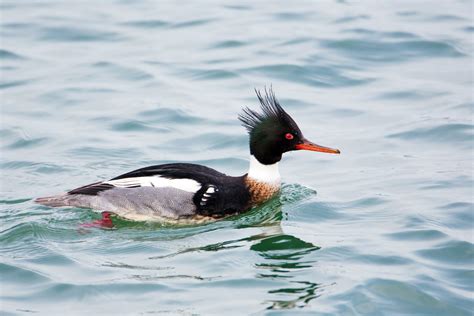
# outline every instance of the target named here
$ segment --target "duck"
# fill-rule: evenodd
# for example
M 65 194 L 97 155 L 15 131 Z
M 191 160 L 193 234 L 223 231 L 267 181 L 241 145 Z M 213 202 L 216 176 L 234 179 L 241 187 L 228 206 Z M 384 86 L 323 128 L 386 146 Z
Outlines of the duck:
M 263 92 L 254 89 L 260 105 L 260 111 L 256 111 L 248 107 L 244 107 L 238 118 L 249 134 L 250 159 L 248 172 L 240 176 L 230 176 L 203 165 L 181 162 L 156 165 L 142 168 L 120 175 L 109 180 L 96 182 L 57 195 L 35 199 L 36 203 L 49 207 L 63 207 L 86 208 L 101 212 L 105 220 L 109 223 L 111 214 L 133 221 L 166 220 L 172 221 L 200 219 L 219 219 L 246 212 L 255 207 L 264 203 L 279 194 L 281 187 L 279 164 L 284 153 L 302 150 L 334 154 L 340 154 L 340 150 L 319 145 L 306 139 L 295 121 L 283 108 L 271 88 Z

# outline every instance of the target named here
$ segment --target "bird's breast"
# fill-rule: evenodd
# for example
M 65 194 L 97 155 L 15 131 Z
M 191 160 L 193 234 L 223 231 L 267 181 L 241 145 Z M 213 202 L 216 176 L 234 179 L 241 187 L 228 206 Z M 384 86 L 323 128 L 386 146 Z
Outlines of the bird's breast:
M 245 183 L 247 188 L 250 194 L 250 206 L 252 207 L 263 203 L 271 198 L 280 191 L 280 182 L 265 182 L 256 180 L 249 177 L 245 177 Z

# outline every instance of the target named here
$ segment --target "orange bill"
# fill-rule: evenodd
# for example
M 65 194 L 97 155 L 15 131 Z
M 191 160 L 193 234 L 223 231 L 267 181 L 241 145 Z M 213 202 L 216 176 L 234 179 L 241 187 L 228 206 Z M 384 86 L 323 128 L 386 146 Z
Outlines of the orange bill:
M 321 152 L 328 153 L 336 154 L 340 154 L 340 150 L 322 146 L 321 146 L 305 139 L 304 138 L 303 143 L 295 145 L 295 149 L 300 150 L 305 150 Z

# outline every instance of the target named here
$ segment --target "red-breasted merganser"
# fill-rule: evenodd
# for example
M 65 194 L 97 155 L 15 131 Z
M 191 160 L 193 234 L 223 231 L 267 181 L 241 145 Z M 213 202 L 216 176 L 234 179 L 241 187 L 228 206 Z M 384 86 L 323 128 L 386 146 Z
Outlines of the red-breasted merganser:
M 271 89 L 263 95 L 256 89 L 256 93 L 261 105 L 261 113 L 245 108 L 238 118 L 248 131 L 250 140 L 250 164 L 248 174 L 236 177 L 227 175 L 205 166 L 187 163 L 177 163 L 157 165 L 143 168 L 121 175 L 110 180 L 93 183 L 56 196 L 39 198 L 34 201 L 45 206 L 58 207 L 68 206 L 93 209 L 106 212 L 108 218 L 110 213 L 132 220 L 173 220 L 209 217 L 216 218 L 243 212 L 272 198 L 280 189 L 280 177 L 278 165 L 283 153 L 295 150 L 306 150 L 338 154 L 339 150 L 321 146 L 307 140 L 293 119 L 284 111 Z

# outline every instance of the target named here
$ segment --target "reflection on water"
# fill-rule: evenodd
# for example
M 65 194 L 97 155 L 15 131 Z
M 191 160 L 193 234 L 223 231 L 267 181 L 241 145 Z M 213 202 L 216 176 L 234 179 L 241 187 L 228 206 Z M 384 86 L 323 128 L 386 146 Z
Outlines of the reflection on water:
M 319 249 L 319 247 L 290 235 L 280 234 L 273 236 L 267 237 L 253 244 L 250 249 L 257 252 L 265 260 L 260 263 L 256 263 L 256 267 L 263 272 L 257 273 L 257 277 L 273 279 L 278 278 L 284 278 L 291 279 L 295 277 L 293 273 L 300 269 L 310 269 L 315 261 L 305 260 L 305 256 L 310 253 Z M 317 292 L 319 284 L 315 282 L 290 280 L 288 284 L 296 286 L 291 288 L 285 287 L 278 289 L 273 289 L 267 292 L 276 298 L 268 299 L 271 305 L 266 309 L 286 309 L 296 307 L 302 307 L 313 299 L 319 296 Z
M 267 292 L 272 297 L 266 301 L 270 304 L 266 309 L 290 309 L 296 307 L 303 307 L 309 302 L 320 295 L 317 291 L 320 285 L 314 282 L 297 280 L 298 270 L 311 269 L 315 260 L 307 260 L 307 255 L 320 249 L 320 247 L 291 235 L 285 234 L 281 228 L 282 210 L 282 201 L 297 201 L 302 198 L 306 198 L 315 192 L 310 189 L 295 185 L 284 185 L 282 196 L 269 201 L 264 205 L 246 214 L 241 215 L 236 219 L 231 219 L 232 223 L 240 229 L 251 227 L 257 227 L 260 232 L 247 237 L 193 247 L 185 248 L 180 251 L 159 256 L 148 257 L 152 260 L 161 260 L 191 253 L 227 251 L 238 248 L 247 248 L 257 253 L 262 260 L 258 260 L 253 264 L 257 268 L 255 277 L 269 280 L 288 279 L 290 287 L 273 288 Z M 133 276 L 145 280 L 165 278 L 192 278 L 200 280 L 213 280 L 220 278 L 191 275 L 168 274 L 161 276 Z
M 284 296 L 296 297 L 295 299 L 285 300 L 270 300 L 271 306 L 267 307 L 267 309 L 291 309 L 295 307 L 302 308 L 312 300 L 320 296 L 317 292 L 320 286 L 319 284 L 305 281 L 290 281 L 290 284 L 293 284 L 297 287 L 291 288 L 284 288 L 277 290 L 272 290 L 268 293 L 275 294 L 284 294 Z

